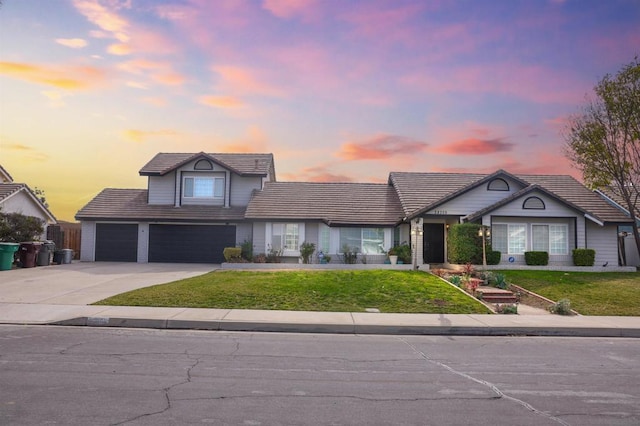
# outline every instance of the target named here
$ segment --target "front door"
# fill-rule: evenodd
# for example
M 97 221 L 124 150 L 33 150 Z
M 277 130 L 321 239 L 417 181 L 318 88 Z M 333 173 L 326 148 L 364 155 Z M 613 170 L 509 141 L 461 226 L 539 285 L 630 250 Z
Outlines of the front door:
M 444 235 L 445 225 L 443 224 L 425 223 L 423 230 L 423 259 L 425 264 L 438 263 L 445 263 L 444 254 Z

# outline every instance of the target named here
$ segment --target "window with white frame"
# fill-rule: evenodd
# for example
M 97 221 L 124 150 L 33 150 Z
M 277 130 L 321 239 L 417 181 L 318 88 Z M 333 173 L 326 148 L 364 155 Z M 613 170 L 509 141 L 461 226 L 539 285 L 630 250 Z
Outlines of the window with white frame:
M 184 187 L 183 196 L 186 198 L 223 198 L 224 196 L 225 185 L 224 178 L 220 177 L 203 176 L 201 177 L 184 177 Z
M 526 249 L 526 239 L 527 241 L 526 225 L 522 224 L 492 224 L 492 248 L 506 254 L 523 254 Z
M 322 252 L 325 254 L 330 254 L 330 228 L 324 224 L 320 224 L 319 231 L 318 252 Z
M 276 223 L 272 225 L 271 249 L 284 252 L 288 251 L 299 251 L 300 235 L 299 223 Z
M 536 251 L 546 251 L 551 255 L 564 255 L 568 254 L 568 226 L 564 224 L 534 224 L 532 227 L 532 248 Z
M 342 251 L 344 246 L 348 246 L 351 250 L 355 249 L 359 252 L 365 254 L 381 254 L 385 253 L 384 246 L 384 228 L 340 228 L 340 250 Z

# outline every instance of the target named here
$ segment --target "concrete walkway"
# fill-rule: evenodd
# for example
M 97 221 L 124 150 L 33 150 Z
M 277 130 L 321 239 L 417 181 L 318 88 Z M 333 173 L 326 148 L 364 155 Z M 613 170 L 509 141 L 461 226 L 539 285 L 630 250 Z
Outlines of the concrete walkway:
M 598 337 L 640 337 L 640 317 L 608 317 L 540 315 L 528 314 L 525 308 L 520 315 L 468 315 L 313 312 L 257 310 L 128 307 L 116 306 L 88 306 L 88 304 L 122 292 L 198 275 L 216 269 L 215 265 L 104 263 L 76 263 L 68 265 L 60 265 L 0 272 L 0 324 L 48 324 L 90 326 L 135 327 L 169 329 L 197 329 L 210 330 L 334 333 L 451 335 L 491 335 L 579 336 Z

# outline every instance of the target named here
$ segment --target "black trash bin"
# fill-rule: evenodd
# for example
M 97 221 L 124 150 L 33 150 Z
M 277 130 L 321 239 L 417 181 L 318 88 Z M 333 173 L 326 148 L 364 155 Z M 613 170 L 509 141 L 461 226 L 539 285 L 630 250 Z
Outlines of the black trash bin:
M 38 266 L 48 266 L 51 264 L 54 250 L 55 250 L 55 243 L 52 241 L 45 241 L 42 245 L 38 253 L 36 262 Z
M 43 243 L 35 242 L 24 242 L 20 243 L 19 254 L 20 252 L 19 259 L 20 263 L 23 268 L 35 267 L 36 263 L 37 255 Z
M 65 252 L 62 250 L 55 250 L 53 256 L 53 262 L 57 264 L 62 264 L 64 260 Z

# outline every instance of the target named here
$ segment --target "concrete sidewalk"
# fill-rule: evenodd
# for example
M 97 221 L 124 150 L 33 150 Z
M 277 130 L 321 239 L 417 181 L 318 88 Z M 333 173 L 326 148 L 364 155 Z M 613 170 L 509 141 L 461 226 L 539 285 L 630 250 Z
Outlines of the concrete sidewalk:
M 524 308 L 521 315 L 469 315 L 314 312 L 257 310 L 172 308 L 161 308 L 88 305 L 104 298 L 126 291 L 197 275 L 216 269 L 216 265 L 118 264 L 94 263 L 75 263 L 75 264 L 7 271 L 0 273 L 0 324 L 42 324 L 111 327 L 133 327 L 167 329 L 193 329 L 231 331 L 333 333 L 366 334 L 468 335 L 485 336 L 519 335 L 540 336 L 640 337 L 640 317 L 607 317 L 542 315 L 528 314 Z

